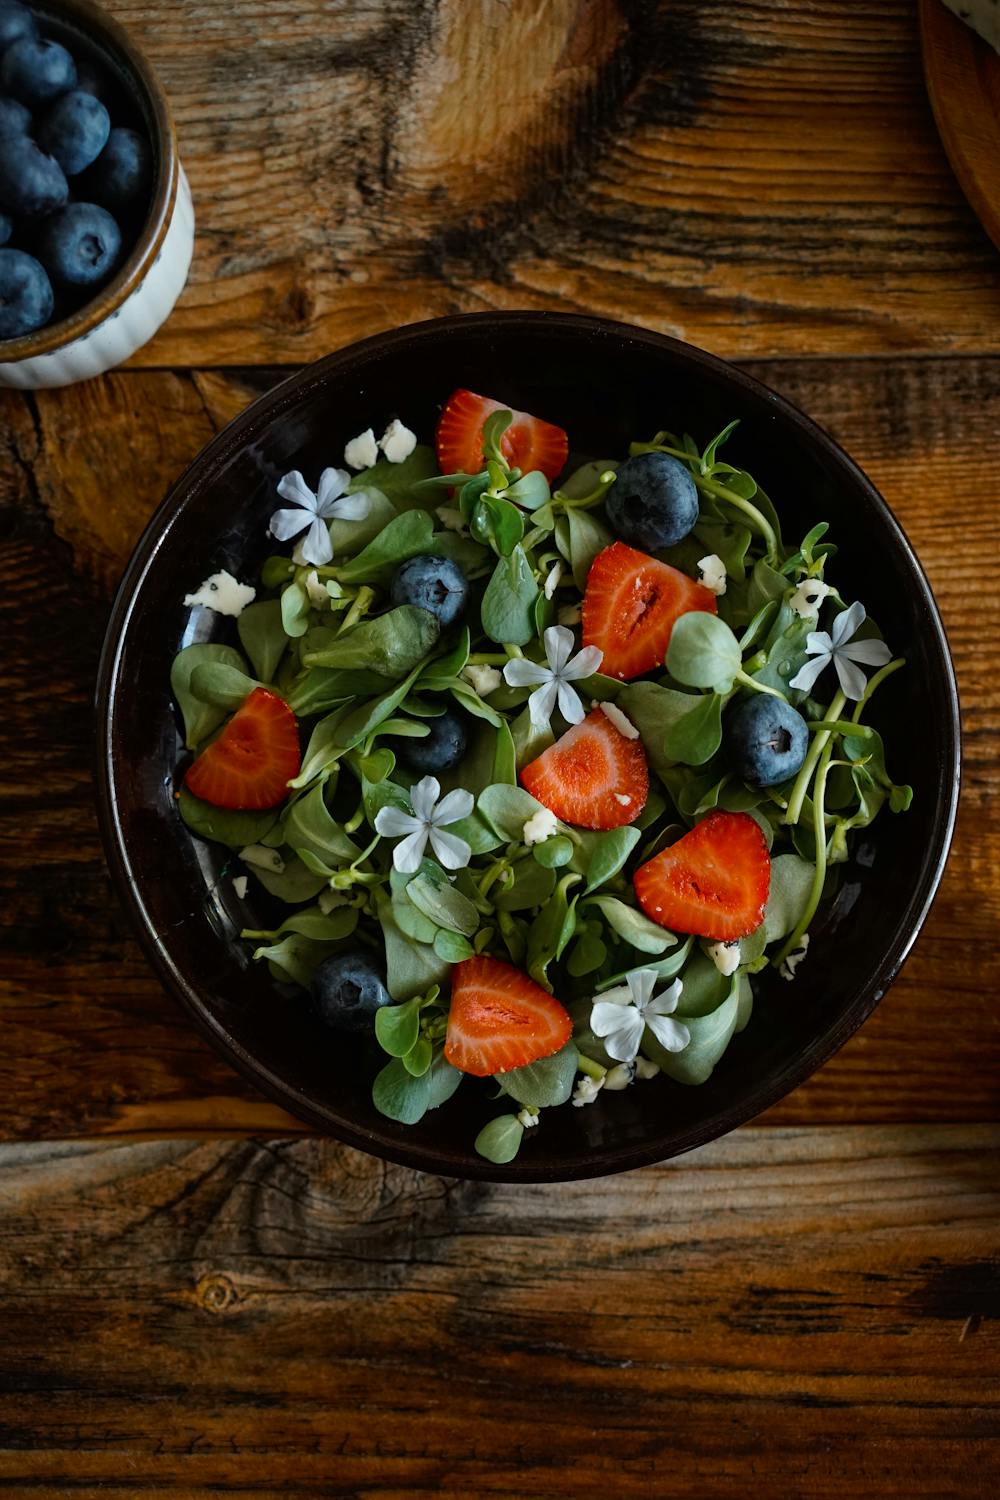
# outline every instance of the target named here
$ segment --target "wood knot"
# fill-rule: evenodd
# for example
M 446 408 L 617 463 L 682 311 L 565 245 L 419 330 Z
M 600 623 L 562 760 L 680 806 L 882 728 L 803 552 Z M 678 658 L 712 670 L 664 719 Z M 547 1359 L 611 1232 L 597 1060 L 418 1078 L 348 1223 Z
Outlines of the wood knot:
M 235 1283 L 223 1273 L 213 1273 L 200 1277 L 196 1289 L 196 1299 L 202 1310 L 214 1315 L 219 1315 L 233 1311 L 240 1298 Z

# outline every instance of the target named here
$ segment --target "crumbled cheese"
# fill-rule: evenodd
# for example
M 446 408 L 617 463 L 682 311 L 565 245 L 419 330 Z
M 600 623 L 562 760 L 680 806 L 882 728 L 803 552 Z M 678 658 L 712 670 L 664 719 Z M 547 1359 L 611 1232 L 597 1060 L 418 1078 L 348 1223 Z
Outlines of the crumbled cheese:
M 607 1075 L 603 1074 L 600 1078 L 594 1079 L 585 1074 L 581 1074 L 577 1082 L 572 1099 L 573 1107 L 580 1107 L 593 1103 L 605 1082 Z
M 365 431 L 349 441 L 344 448 L 344 460 L 348 467 L 359 471 L 372 467 L 378 460 L 378 445 L 374 436 L 373 428 L 369 427 Z
M 284 862 L 277 850 L 257 844 L 246 847 L 239 852 L 239 858 L 246 864 L 252 867 L 257 867 L 278 874 L 283 873 L 285 866 Z
M 387 460 L 392 463 L 400 463 L 410 456 L 416 445 L 416 435 L 396 418 L 388 426 L 378 444 Z
M 332 910 L 348 904 L 350 898 L 346 892 L 326 889 L 318 895 L 318 904 L 322 913 L 327 916 Z
M 614 796 L 616 801 L 624 807 L 630 805 L 632 801 L 632 797 L 627 794 L 615 792 Z
M 628 1062 L 623 1062 L 609 1069 L 604 1078 L 604 1086 L 608 1089 L 614 1091 L 624 1090 L 634 1081 L 637 1070 L 637 1064 L 636 1059 Z
M 546 578 L 543 588 L 544 595 L 546 599 L 551 600 L 559 583 L 563 573 L 563 563 L 560 561 L 555 561 Z
M 501 672 L 497 669 L 487 664 L 471 664 L 464 668 L 461 675 L 481 698 L 486 698 L 500 686 L 503 680 Z
M 697 565 L 699 570 L 701 583 L 715 595 L 720 596 L 725 594 L 727 586 L 727 576 L 725 564 L 716 554 L 710 554 L 699 560 Z
M 705 951 L 721 975 L 728 977 L 732 975 L 740 965 L 740 941 L 719 941 L 707 945 Z
M 317 608 L 328 608 L 330 603 L 330 596 L 324 583 L 318 579 L 318 574 L 314 568 L 306 576 L 304 581 L 307 594 L 312 605 Z
M 803 618 L 817 615 L 820 603 L 833 591 L 831 586 L 817 578 L 805 578 L 789 599 L 789 604 L 796 613 Z
M 245 899 L 248 887 L 248 876 L 238 876 L 233 879 L 232 883 L 234 892 L 239 900 Z
M 599 707 L 615 728 L 629 740 L 639 739 L 639 732 L 625 715 L 615 704 L 608 702 L 600 702 Z
M 525 1107 L 519 1111 L 516 1117 L 519 1123 L 525 1128 L 536 1127 L 539 1123 L 539 1112 L 537 1108 Z
M 806 955 L 810 940 L 809 935 L 805 934 L 796 948 L 792 950 L 779 966 L 779 975 L 787 981 L 792 981 L 795 977 L 797 968 Z
M 636 1060 L 636 1075 L 639 1080 L 648 1080 L 658 1075 L 660 1071 L 659 1065 L 640 1055 Z
M 558 826 L 558 820 L 550 810 L 541 806 L 537 811 L 528 818 L 523 825 L 522 836 L 523 843 L 529 847 L 543 842 L 557 832 Z
M 563 626 L 568 627 L 572 627 L 580 623 L 582 619 L 582 612 L 579 604 L 560 606 L 558 613 L 558 623 Z
M 228 571 L 220 571 L 206 579 L 195 593 L 186 595 L 183 602 L 187 606 L 202 605 L 222 615 L 236 617 L 255 599 L 256 591 L 253 587 L 239 583 Z
M 436 508 L 435 513 L 445 529 L 461 534 L 468 534 L 468 530 L 462 513 L 460 509 L 445 505 Z

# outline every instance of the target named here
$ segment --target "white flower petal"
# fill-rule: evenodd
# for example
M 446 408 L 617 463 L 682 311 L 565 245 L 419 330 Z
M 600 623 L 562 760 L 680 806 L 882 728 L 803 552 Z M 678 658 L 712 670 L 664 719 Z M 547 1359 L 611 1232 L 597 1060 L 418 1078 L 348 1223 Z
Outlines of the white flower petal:
M 564 680 L 560 680 L 558 684 L 558 702 L 559 712 L 568 723 L 575 724 L 582 722 L 587 715 L 582 702 L 576 691 Z
M 503 676 L 508 685 L 513 687 L 532 686 L 549 682 L 553 675 L 549 668 L 523 657 L 517 657 L 507 662 L 503 669 Z
M 419 819 L 394 806 L 385 806 L 376 813 L 374 828 L 381 835 L 389 837 L 401 837 L 421 830 L 425 826 Z
M 475 805 L 475 797 L 465 789 L 454 789 L 438 802 L 430 818 L 431 825 L 438 827 L 450 824 L 470 815 Z
M 344 496 L 332 502 L 323 513 L 331 519 L 349 520 L 353 521 L 362 519 L 368 515 L 370 508 L 370 500 L 368 494 L 364 491 L 360 491 L 354 494 Z
M 334 554 L 326 523 L 322 520 L 317 518 L 310 527 L 301 545 L 301 554 L 307 563 L 316 566 L 322 566 L 329 562 Z
M 345 470 L 328 466 L 321 474 L 317 488 L 317 513 L 325 518 L 331 514 L 330 507 L 344 492 L 351 479 L 350 474 Z
M 814 658 L 805 664 L 796 675 L 788 682 L 790 687 L 809 692 L 831 659 L 830 654 Z
M 636 1006 L 641 1010 L 649 1003 L 653 994 L 658 977 L 655 970 L 646 968 L 631 971 L 627 976 L 626 981 Z
M 834 618 L 831 630 L 831 636 L 834 647 L 842 645 L 855 634 L 866 617 L 866 612 L 864 607 L 860 602 L 856 602 Z
M 546 628 L 543 639 L 546 657 L 553 672 L 560 675 L 566 665 L 572 652 L 575 642 L 572 631 L 563 626 L 557 625 Z
M 411 803 L 414 814 L 422 823 L 429 823 L 435 810 L 435 806 L 440 795 L 440 783 L 435 777 L 426 776 L 411 787 Z
M 869 639 L 860 641 L 853 641 L 840 647 L 837 654 L 852 661 L 867 665 L 882 666 L 890 660 L 892 654 L 885 642 L 877 639 Z
M 823 631 L 819 632 L 810 632 L 807 636 L 805 650 L 807 655 L 822 655 L 831 656 L 834 648 L 833 642 L 829 633 Z
M 647 1015 L 646 1023 L 653 1034 L 663 1047 L 670 1052 L 680 1052 L 690 1043 L 690 1032 L 684 1024 L 667 1016 Z
M 603 650 L 595 646 L 586 646 L 580 650 L 572 660 L 567 663 L 560 674 L 564 680 L 580 680 L 589 677 L 598 671 L 603 659 Z
M 432 848 L 443 866 L 450 870 L 463 868 L 468 865 L 471 855 L 471 847 L 467 841 L 456 835 L 444 831 L 436 826 L 431 826 L 429 835 Z
M 853 701 L 858 701 L 863 697 L 867 681 L 866 677 L 862 670 L 846 657 L 840 650 L 835 655 L 834 659 L 836 670 L 840 685 L 845 697 Z
M 683 988 L 683 982 L 677 978 L 669 988 L 660 995 L 651 1000 L 645 1007 L 645 1015 L 648 1023 L 650 1015 L 666 1016 L 676 1010 Z M 740 946 L 736 944 L 737 954 Z
M 644 1024 L 641 1014 L 630 1008 L 623 1013 L 624 1019 L 619 1028 L 604 1038 L 604 1045 L 609 1057 L 621 1062 L 631 1062 L 636 1056 L 641 1044 L 644 1031 Z
M 623 1017 L 634 1009 L 629 1002 L 609 1000 L 606 995 L 592 1005 L 590 1026 L 595 1036 L 604 1037 L 620 1029 L 624 1023 Z
M 279 541 L 286 541 L 296 536 L 310 524 L 310 514 L 301 509 L 283 509 L 274 513 L 270 518 L 269 529 L 272 535 Z
M 563 562 L 557 561 L 550 570 L 545 580 L 543 591 L 546 599 L 551 600 L 553 597 L 563 572 Z
M 426 826 L 422 826 L 396 845 L 393 852 L 393 862 L 396 869 L 402 873 L 414 874 L 418 871 L 423 858 L 428 838 L 428 830 Z
M 546 684 L 538 688 L 531 695 L 528 701 L 530 722 L 537 729 L 542 729 L 548 725 L 556 703 L 558 688 L 557 680 L 550 679 Z
M 315 513 L 317 508 L 317 497 L 306 485 L 302 475 L 299 471 L 291 471 L 281 478 L 276 486 L 277 492 L 280 496 L 302 507 L 311 513 Z

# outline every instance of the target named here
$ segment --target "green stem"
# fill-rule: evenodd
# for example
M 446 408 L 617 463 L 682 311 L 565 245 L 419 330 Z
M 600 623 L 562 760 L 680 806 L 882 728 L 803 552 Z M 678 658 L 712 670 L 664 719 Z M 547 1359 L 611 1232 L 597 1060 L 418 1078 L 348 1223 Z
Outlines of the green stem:
M 485 897 L 488 892 L 498 878 L 505 874 L 510 867 L 506 858 L 501 858 L 493 863 L 487 870 L 482 878 L 477 884 L 477 889 L 481 897 Z
M 375 599 L 375 591 L 367 586 L 362 586 L 359 591 L 338 630 L 338 636 L 342 634 L 361 619 Z
M 603 1078 L 608 1070 L 602 1065 L 582 1053 L 578 1053 L 577 1066 L 580 1072 L 595 1080 Z
M 905 665 L 905 658 L 898 658 L 890 662 L 880 669 L 868 682 L 861 698 L 856 705 L 852 715 L 852 724 L 858 724 L 863 709 L 874 692 L 886 678 Z
M 755 691 L 774 696 L 783 701 L 787 701 L 784 694 L 779 690 L 764 684 L 751 677 L 745 671 L 741 670 L 735 674 L 734 680 Z
M 830 738 L 830 730 L 821 730 L 813 740 L 792 789 L 784 822 L 788 825 L 795 825 L 798 821 L 813 773 Z M 839 690 L 830 705 L 825 717 L 825 721 L 838 721 L 846 704 L 846 695 Z
M 562 507 L 565 512 L 571 509 L 583 510 L 592 508 L 601 502 L 616 478 L 616 473 L 612 470 L 606 470 L 599 476 L 596 488 L 587 495 L 580 497 L 568 497 L 558 490 L 553 493 L 552 500 Z
M 819 732 L 826 731 L 832 734 L 837 733 L 858 738 L 870 737 L 872 731 L 865 726 L 858 726 L 854 720 L 821 720 L 817 721 L 807 721 L 807 727 L 810 732 Z
M 483 652 L 479 653 L 472 653 L 468 658 L 467 665 L 485 665 L 502 666 L 506 664 L 510 658 L 506 653 L 496 653 Z
M 365 809 L 363 801 L 360 802 L 356 811 L 344 825 L 344 829 L 346 833 L 350 834 L 356 831 L 365 819 Z
M 749 501 L 723 486 L 712 480 L 695 474 L 693 477 L 698 488 L 717 499 L 720 499 L 742 512 L 764 538 L 768 563 L 776 567 L 781 563 L 776 536 L 772 526 L 765 516 Z
M 814 917 L 820 901 L 825 881 L 827 864 L 827 842 L 825 822 L 825 798 L 826 782 L 834 746 L 829 736 L 821 754 L 813 794 L 813 825 L 816 854 L 814 876 L 805 909 L 795 928 L 773 961 L 775 966 L 780 965 L 799 944 Z

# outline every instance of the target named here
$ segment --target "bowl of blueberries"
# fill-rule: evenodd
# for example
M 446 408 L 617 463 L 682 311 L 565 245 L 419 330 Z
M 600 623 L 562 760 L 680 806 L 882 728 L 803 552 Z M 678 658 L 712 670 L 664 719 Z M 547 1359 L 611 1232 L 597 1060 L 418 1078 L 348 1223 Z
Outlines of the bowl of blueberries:
M 155 333 L 171 310 L 187 278 L 193 246 L 194 221 L 189 188 L 180 161 L 168 100 L 147 58 L 124 29 L 90 0 L 0 0 L 0 384 L 29 388 L 67 384 L 101 373 L 126 359 Z

